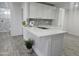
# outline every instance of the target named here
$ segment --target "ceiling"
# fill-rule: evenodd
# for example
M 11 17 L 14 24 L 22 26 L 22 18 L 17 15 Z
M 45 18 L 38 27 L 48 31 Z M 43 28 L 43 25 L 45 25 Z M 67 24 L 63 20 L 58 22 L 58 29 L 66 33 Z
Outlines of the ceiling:
M 74 7 L 77 5 L 77 7 L 79 7 L 79 2 L 47 2 L 51 4 L 54 4 L 57 7 L 68 9 L 72 6 L 71 3 L 75 3 L 73 4 Z M 77 4 L 78 4 L 78 5 Z
M 69 9 L 70 3 L 71 2 L 49 2 L 47 3 L 53 4 L 57 7 L 68 9 Z
M 69 7 L 70 2 L 46 2 L 52 4 L 53 4 L 57 7 L 60 7 L 68 9 Z M 0 2 L 0 8 L 6 8 L 7 7 L 6 3 L 8 2 Z
M 68 9 L 70 8 L 70 4 L 73 2 L 48 2 L 46 3 L 54 4 L 56 7 Z M 7 8 L 7 2 L 0 2 L 0 8 Z M 79 2 L 77 2 L 78 4 L 79 6 Z M 20 1 L 20 3 L 21 3 L 21 2 Z M 76 3 L 76 2 L 75 1 L 75 3 Z
M 40 3 L 44 4 L 57 7 L 60 8 L 62 8 L 69 9 L 73 7 L 74 9 L 74 7 L 78 7 L 79 9 L 79 2 L 42 2 Z

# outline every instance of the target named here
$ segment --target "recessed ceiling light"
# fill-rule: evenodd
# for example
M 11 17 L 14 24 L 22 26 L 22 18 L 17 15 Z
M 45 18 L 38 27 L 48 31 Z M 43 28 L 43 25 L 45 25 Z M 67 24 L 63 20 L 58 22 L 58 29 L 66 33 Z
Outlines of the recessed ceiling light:
M 78 7 L 79 6 L 77 2 L 75 5 L 75 7 Z

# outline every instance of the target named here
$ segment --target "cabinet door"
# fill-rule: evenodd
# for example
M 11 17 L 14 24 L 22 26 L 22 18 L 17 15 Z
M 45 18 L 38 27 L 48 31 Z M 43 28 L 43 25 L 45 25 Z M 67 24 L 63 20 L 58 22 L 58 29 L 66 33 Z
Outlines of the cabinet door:
M 39 8 L 38 10 L 38 5 L 35 3 L 30 3 L 30 10 L 29 14 L 30 12 L 29 17 L 32 18 L 37 18 L 38 16 Z
M 36 18 L 49 19 L 54 19 L 55 18 L 56 8 L 55 7 L 42 4 L 38 3 L 30 3 L 30 16 L 29 14 L 30 18 Z
M 43 7 L 43 18 L 50 19 L 54 19 L 56 14 L 56 7 L 45 5 Z
M 48 14 L 50 19 L 56 19 L 56 7 L 50 6 L 49 9 Z

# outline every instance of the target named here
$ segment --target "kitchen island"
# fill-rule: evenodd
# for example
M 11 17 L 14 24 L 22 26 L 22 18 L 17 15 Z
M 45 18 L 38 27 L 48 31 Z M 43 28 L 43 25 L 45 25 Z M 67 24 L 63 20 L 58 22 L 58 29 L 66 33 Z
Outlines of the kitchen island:
M 42 29 L 38 27 L 24 27 L 23 33 L 25 34 L 23 34 L 24 40 L 30 39 L 34 40 L 34 42 L 33 49 L 38 56 L 58 56 L 63 55 L 63 45 L 64 33 L 65 35 L 66 31 L 64 31 L 58 28 L 52 28 Z

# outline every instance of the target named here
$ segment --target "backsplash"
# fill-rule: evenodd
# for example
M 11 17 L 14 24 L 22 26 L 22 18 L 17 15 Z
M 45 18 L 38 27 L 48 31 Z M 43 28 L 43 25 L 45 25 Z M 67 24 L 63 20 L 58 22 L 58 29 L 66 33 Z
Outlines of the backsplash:
M 52 19 L 39 19 L 33 18 L 29 18 L 29 25 L 31 21 L 32 22 L 33 21 L 34 22 L 34 26 L 45 25 L 52 25 Z

